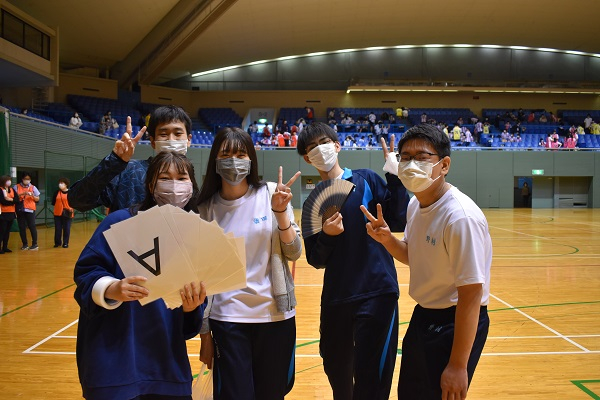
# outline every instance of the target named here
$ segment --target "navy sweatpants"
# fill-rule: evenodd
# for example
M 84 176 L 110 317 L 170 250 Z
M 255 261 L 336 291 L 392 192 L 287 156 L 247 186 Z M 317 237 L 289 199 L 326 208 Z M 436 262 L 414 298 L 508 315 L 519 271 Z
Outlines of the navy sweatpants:
M 321 311 L 320 332 L 321 330 L 320 352 L 323 359 L 324 369 L 333 390 L 334 399 L 345 400 L 358 400 L 367 399 L 371 400 L 388 399 L 390 391 L 397 351 L 398 337 L 398 302 L 396 294 L 391 294 L 339 305 L 322 307 Z
M 215 348 L 214 353 L 213 392 L 214 400 L 282 400 L 294 385 L 296 332 L 295 317 L 283 321 L 264 323 L 237 323 L 218 321 L 210 319 L 210 327 L 212 332 Z
M 440 400 L 442 395 L 440 380 L 441 376 L 449 361 L 454 337 L 455 307 L 443 309 L 426 309 L 416 304 L 408 328 L 402 343 L 402 354 L 398 393 L 398 400 Z M 486 341 L 489 328 L 489 319 L 486 306 L 481 306 L 479 320 L 476 335 L 467 366 L 468 379 L 469 385 Z

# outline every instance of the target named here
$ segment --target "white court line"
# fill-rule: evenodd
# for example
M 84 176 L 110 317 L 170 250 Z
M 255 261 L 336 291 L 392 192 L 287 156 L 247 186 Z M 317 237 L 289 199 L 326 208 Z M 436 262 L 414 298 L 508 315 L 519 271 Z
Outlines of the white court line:
M 78 322 L 78 319 L 51 335 L 39 342 L 29 348 L 22 353 L 33 353 L 32 350 L 51 339 L 62 332 L 69 328 Z
M 492 297 L 503 304 L 524 316 L 532 321 L 545 328 L 559 337 L 562 338 L 585 352 L 589 352 L 590 350 L 584 347 L 553 329 L 532 317 L 520 310 L 514 307 L 508 303 L 502 300 L 496 296 L 490 293 L 490 297 Z
M 322 284 L 295 284 L 295 287 L 321 287 L 324 285 Z M 410 285 L 408 284 L 398 284 L 399 287 L 407 287 Z

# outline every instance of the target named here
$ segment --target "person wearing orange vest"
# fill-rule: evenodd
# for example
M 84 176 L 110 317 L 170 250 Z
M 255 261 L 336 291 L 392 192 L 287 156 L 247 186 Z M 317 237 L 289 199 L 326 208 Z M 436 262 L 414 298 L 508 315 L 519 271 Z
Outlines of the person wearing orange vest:
M 37 230 L 35 222 L 35 218 L 36 204 L 39 200 L 40 192 L 31 182 L 31 174 L 28 172 L 21 172 L 22 182 L 14 186 L 14 189 L 18 196 L 17 217 L 22 245 L 21 250 L 38 250 L 37 237 Z M 27 231 L 26 233 L 27 227 L 31 231 L 32 241 L 31 247 L 28 246 Z
M 8 248 L 8 244 L 11 227 L 16 216 L 15 209 L 15 198 L 16 196 L 14 191 L 11 187 L 11 178 L 7 175 L 0 176 L 0 254 L 13 252 Z
M 54 248 L 59 247 L 68 248 L 72 218 L 74 210 L 68 203 L 68 193 L 70 181 L 67 177 L 61 177 L 58 181 L 58 189 L 54 194 L 52 198 L 52 204 L 54 207 L 54 219 L 55 223 Z M 71 216 L 62 215 L 64 210 L 71 211 Z

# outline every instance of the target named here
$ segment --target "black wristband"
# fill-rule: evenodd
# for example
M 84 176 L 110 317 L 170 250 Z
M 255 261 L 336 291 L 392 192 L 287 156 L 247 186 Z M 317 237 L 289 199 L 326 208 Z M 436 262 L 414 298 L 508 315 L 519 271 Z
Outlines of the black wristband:
M 285 209 L 281 211 L 273 210 L 275 209 L 271 208 L 272 212 L 277 213 L 283 213 L 287 211 Z
M 285 231 L 289 229 L 290 227 L 291 229 L 292 224 L 291 220 L 290 223 L 288 227 L 284 229 L 281 229 L 278 225 L 277 229 L 278 227 L 278 230 L 283 231 Z

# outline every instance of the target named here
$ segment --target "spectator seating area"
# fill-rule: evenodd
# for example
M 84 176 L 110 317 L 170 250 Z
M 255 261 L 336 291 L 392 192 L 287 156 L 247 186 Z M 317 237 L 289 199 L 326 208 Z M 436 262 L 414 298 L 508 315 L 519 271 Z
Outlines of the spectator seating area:
M 305 108 L 280 108 L 278 120 L 282 122 L 286 120 L 290 126 L 297 123 L 300 118 L 306 119 L 306 112 Z
M 589 114 L 595 122 L 600 122 L 600 110 L 558 110 L 557 113 L 562 119 L 566 125 L 584 125 L 584 120 L 587 116 Z
M 408 118 L 411 125 L 415 125 L 421 123 L 421 118 L 422 114 L 426 114 L 428 121 L 432 119 L 438 122 L 443 122 L 447 124 L 451 127 L 462 117 L 463 124 L 470 124 L 472 118 L 478 118 L 477 115 L 467 108 L 409 108 L 409 114 Z
M 201 123 L 202 123 L 209 128 L 215 133 L 222 127 L 227 126 L 234 126 L 241 127 L 242 119 L 232 108 L 201 108 L 198 112 L 198 117 Z
M 106 135 L 115 138 L 120 138 L 126 130 L 126 117 L 131 115 L 134 133 L 140 129 L 138 122 L 140 118 L 160 105 L 156 104 L 133 102 L 132 106 L 116 100 L 76 95 L 68 95 L 68 104 L 58 103 L 49 103 L 45 115 L 39 112 L 28 111 L 27 116 L 45 121 L 67 125 L 72 115 L 77 111 L 84 122 L 80 129 L 98 133 L 99 121 L 105 112 L 110 110 L 113 116 L 119 124 L 119 128 L 107 130 Z M 550 122 L 540 124 L 539 120 L 542 110 L 534 110 L 536 121 L 521 123 L 521 142 L 502 142 L 500 135 L 506 120 L 513 125 L 517 123 L 510 114 L 518 116 L 517 109 L 482 109 L 482 119 L 488 118 L 492 125 L 499 113 L 502 122 L 499 128 L 490 125 L 488 135 L 481 134 L 480 143 L 469 143 L 468 147 L 489 146 L 493 147 L 538 148 L 541 139 L 546 140 L 547 136 L 554 131 L 558 132 L 563 142 L 565 134 L 571 124 L 581 125 L 588 114 L 596 121 L 600 121 L 600 110 L 558 110 L 556 114 L 563 119 L 563 124 L 553 123 L 550 113 L 545 113 Z M 384 114 L 396 117 L 396 110 L 392 108 L 336 108 L 327 108 L 326 115 L 315 115 L 315 120 L 328 122 L 329 112 L 333 110 L 338 129 L 338 137 L 342 144 L 348 135 L 358 142 L 364 136 L 365 148 L 369 140 L 368 136 L 373 135 L 372 147 L 378 147 L 375 133 L 370 130 L 368 123 L 364 123 L 372 111 L 377 117 L 377 122 L 381 121 Z M 411 108 L 409 112 L 408 120 L 398 119 L 389 125 L 388 134 L 395 134 L 397 143 L 405 130 L 413 125 L 421 123 L 421 115 L 425 112 L 428 121 L 442 122 L 448 124 L 450 130 L 460 117 L 464 122 L 462 126 L 474 131 L 473 118 L 478 118 L 471 110 L 464 108 Z M 201 108 L 198 112 L 198 118 L 192 118 L 192 144 L 203 146 L 212 146 L 216 132 L 223 126 L 241 126 L 242 118 L 231 108 Z M 277 121 L 287 120 L 290 126 L 306 116 L 305 108 L 283 108 L 279 110 Z M 579 135 L 578 148 L 600 148 L 600 135 Z M 349 126 L 341 126 L 341 112 L 352 116 L 356 124 Z M 23 110 L 13 107 L 4 106 L 14 113 L 19 115 Z M 253 140 L 258 141 L 263 137 L 260 131 Z M 522 110 L 522 114 L 526 117 L 532 110 Z M 453 142 L 453 146 L 465 147 L 459 142 Z
M 87 119 L 98 123 L 107 111 L 111 112 L 113 118 L 121 125 L 125 125 L 127 116 L 131 116 L 132 123 L 137 124 L 137 122 L 140 118 L 141 112 L 132 106 L 127 105 L 117 100 L 99 98 L 77 95 L 67 95 L 67 101 L 69 105 L 80 113 Z

